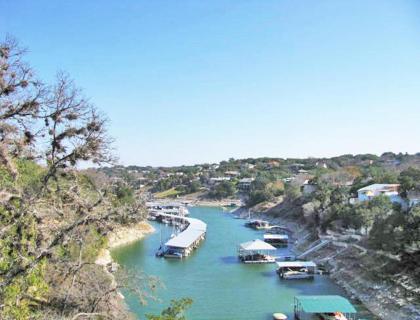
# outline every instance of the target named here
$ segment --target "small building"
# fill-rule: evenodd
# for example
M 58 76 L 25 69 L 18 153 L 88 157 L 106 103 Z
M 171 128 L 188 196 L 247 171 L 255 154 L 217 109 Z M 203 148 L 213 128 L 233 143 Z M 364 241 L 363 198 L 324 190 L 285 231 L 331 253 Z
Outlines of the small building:
M 420 204 L 420 191 L 418 190 L 412 190 L 407 193 L 407 198 L 409 207 L 412 207 Z
M 353 320 L 356 320 L 356 314 L 357 312 L 353 305 L 344 297 L 336 295 L 310 295 L 306 296 L 294 296 L 294 311 L 295 319 L 302 320 L 317 319 Z
M 242 178 L 244 179 L 240 179 L 237 185 L 237 189 L 242 192 L 249 192 L 251 187 L 252 182 L 256 179 L 253 178 Z
M 404 204 L 403 200 L 399 194 L 399 190 L 400 184 L 373 184 L 368 186 L 367 186 L 358 190 L 358 201 L 368 201 L 372 199 L 377 196 L 382 195 L 389 197 L 391 201 L 397 203 Z

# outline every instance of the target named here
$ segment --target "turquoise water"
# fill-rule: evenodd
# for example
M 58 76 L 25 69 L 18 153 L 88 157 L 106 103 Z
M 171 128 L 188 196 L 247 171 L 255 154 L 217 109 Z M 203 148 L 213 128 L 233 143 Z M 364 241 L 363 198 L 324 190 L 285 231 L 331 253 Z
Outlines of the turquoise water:
M 157 231 L 140 242 L 114 250 L 112 254 L 114 259 L 125 268 L 145 271 L 148 274 L 158 276 L 166 287 L 157 292 L 160 301 L 150 301 L 147 306 L 140 305 L 135 298 L 126 293 L 126 300 L 130 308 L 140 319 L 144 319 L 144 314 L 148 313 L 157 314 L 168 305 L 170 300 L 189 296 L 194 302 L 188 313 L 188 320 L 203 320 L 234 319 L 241 320 L 272 319 L 273 312 L 282 312 L 292 316 L 293 312 L 293 296 L 301 294 L 346 294 L 326 276 L 316 276 L 314 280 L 280 280 L 275 271 L 275 264 L 255 265 L 247 265 L 239 263 L 236 254 L 236 248 L 239 243 L 262 237 L 263 232 L 254 230 L 244 227 L 244 220 L 235 219 L 218 208 L 195 207 L 190 209 L 191 216 L 202 220 L 208 224 L 207 238 L 191 256 L 183 260 L 175 260 L 158 258 L 154 255 L 160 243 L 160 228 L 165 239 L 171 234 L 171 228 L 157 223 L 154 225 Z M 283 255 L 290 251 L 286 248 L 278 249 L 278 255 Z M 365 314 L 363 318 L 370 319 Z

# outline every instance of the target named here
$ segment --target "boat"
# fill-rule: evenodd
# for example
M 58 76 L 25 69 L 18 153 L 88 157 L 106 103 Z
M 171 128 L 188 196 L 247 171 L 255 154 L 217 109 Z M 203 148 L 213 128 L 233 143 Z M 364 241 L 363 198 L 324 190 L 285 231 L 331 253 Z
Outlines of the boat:
M 335 312 L 331 313 L 322 313 L 318 315 L 320 320 L 347 320 L 347 318 L 343 313 L 339 312 Z
M 311 261 L 282 261 L 277 263 L 277 268 L 276 272 L 277 272 L 280 278 L 289 280 L 290 279 L 313 279 L 316 272 L 316 264 Z
M 277 247 L 287 246 L 288 244 L 288 239 L 289 239 L 288 235 L 284 234 L 273 234 L 266 233 L 263 237 L 265 242 Z
M 166 258 L 172 258 L 181 259 L 183 258 L 183 254 L 179 252 L 171 250 L 166 250 L 164 254 L 162 255 Z
M 264 220 L 250 220 L 245 223 L 245 226 L 248 227 L 258 230 L 261 230 L 268 229 L 270 226 L 269 222 Z

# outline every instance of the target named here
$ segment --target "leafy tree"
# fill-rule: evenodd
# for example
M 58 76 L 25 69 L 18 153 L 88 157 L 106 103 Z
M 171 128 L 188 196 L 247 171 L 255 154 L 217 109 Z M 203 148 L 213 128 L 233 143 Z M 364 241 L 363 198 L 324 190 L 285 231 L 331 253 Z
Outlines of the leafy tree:
M 192 305 L 192 299 L 187 298 L 183 298 L 179 300 L 172 300 L 170 306 L 162 311 L 160 315 L 149 315 L 151 314 L 146 315 L 147 320 L 184 320 L 186 319 L 185 315 L 185 311 Z
M 235 193 L 235 187 L 233 183 L 229 181 L 223 181 L 214 186 L 212 190 L 210 190 L 209 195 L 212 198 L 216 198 L 218 199 L 230 197 L 234 195 Z
M 403 196 L 407 196 L 407 192 L 415 189 L 420 190 L 420 170 L 412 167 L 409 167 L 409 168 L 401 172 L 398 179 L 401 186 L 400 187 L 400 192 Z

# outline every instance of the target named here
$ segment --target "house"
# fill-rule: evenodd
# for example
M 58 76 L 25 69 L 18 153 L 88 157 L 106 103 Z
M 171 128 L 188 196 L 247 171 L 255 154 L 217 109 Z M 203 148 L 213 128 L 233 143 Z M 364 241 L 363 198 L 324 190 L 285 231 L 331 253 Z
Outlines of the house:
M 411 190 L 413 191 L 408 191 L 407 195 L 408 203 L 409 207 L 414 207 L 412 206 L 420 205 L 420 190 Z
M 229 177 L 214 177 L 210 178 L 210 184 L 215 184 L 225 181 L 229 181 L 232 179 Z
M 254 178 L 242 178 L 244 179 L 240 179 L 237 185 L 238 190 L 242 192 L 248 192 L 250 190 L 252 182 L 254 181 Z
M 225 176 L 235 177 L 240 175 L 241 174 L 237 171 L 226 171 L 225 174 Z
M 303 184 L 301 188 L 302 193 L 306 195 L 310 194 L 316 191 L 318 187 L 317 184 L 314 183 L 309 180 L 306 180 Z
M 391 201 L 397 203 L 404 204 L 404 201 L 399 194 L 399 190 L 400 184 L 373 184 L 368 186 L 367 186 L 358 190 L 358 201 L 368 201 L 377 196 L 382 195 L 389 197 Z

